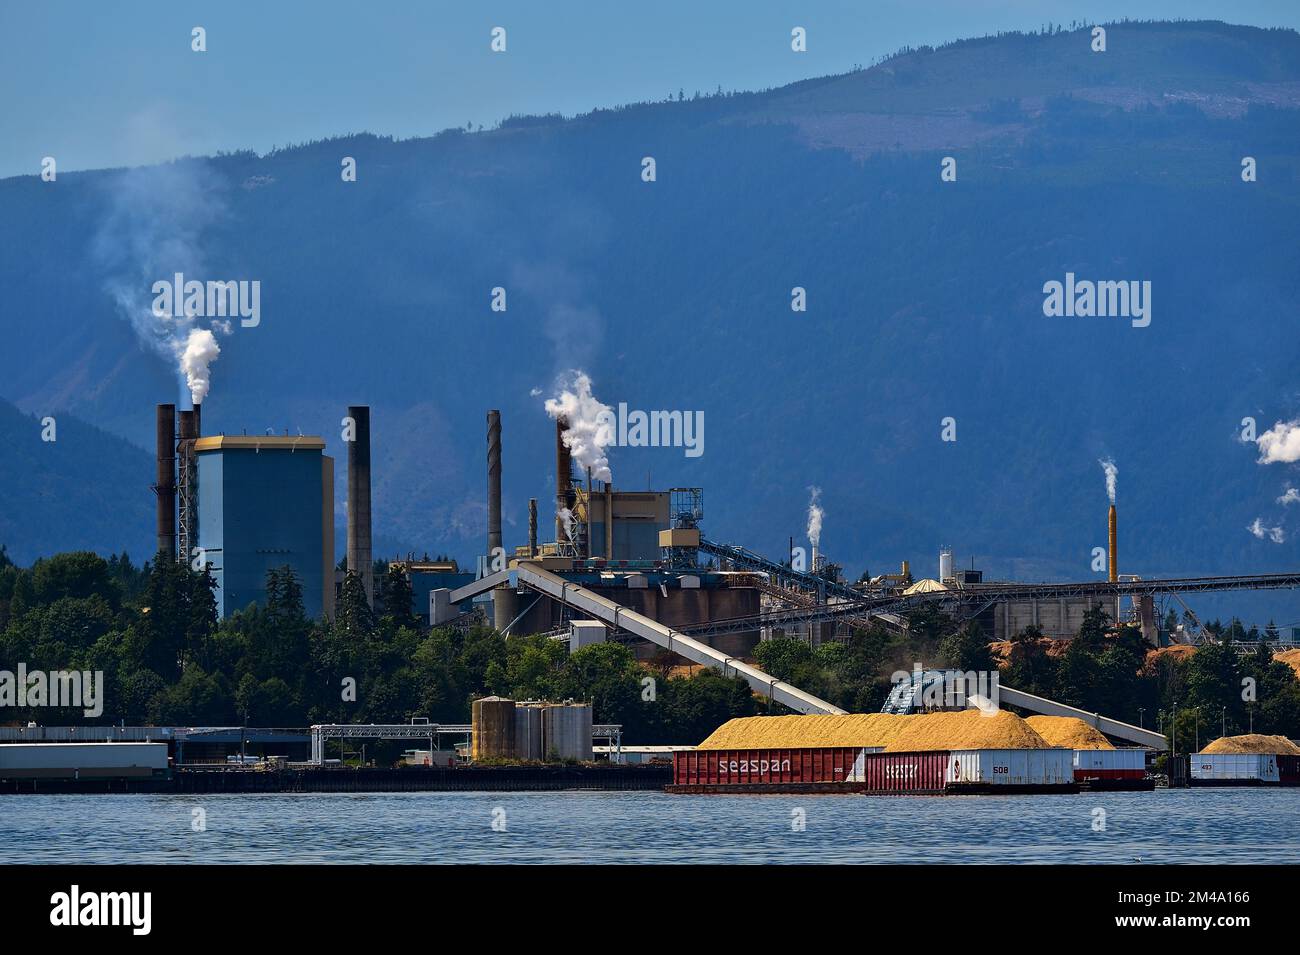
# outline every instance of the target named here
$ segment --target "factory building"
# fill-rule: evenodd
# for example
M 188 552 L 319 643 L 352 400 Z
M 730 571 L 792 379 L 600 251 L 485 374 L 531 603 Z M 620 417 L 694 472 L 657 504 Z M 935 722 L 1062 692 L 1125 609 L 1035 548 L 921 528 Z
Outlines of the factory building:
M 265 604 L 267 571 L 288 565 L 301 583 L 305 609 L 310 616 L 332 616 L 334 592 L 333 459 L 323 454 L 325 441 L 315 436 L 222 436 L 200 437 L 193 442 L 198 493 L 197 540 L 217 585 L 215 594 L 220 618 L 252 603 Z
M 201 406 L 177 412 L 175 405 L 159 404 L 156 411 L 157 475 L 152 489 L 157 499 L 157 537 L 159 554 L 192 563 L 202 558 L 214 577 L 219 617 L 266 599 L 266 572 L 288 565 L 301 585 L 307 615 L 326 618 L 334 614 L 337 590 L 334 562 L 334 460 L 323 453 L 326 444 L 320 436 L 202 435 Z M 344 439 L 348 446 L 347 550 L 349 565 L 358 569 L 368 600 L 373 600 L 370 495 L 370 419 L 368 406 L 349 406 Z
M 1101 607 L 1113 616 L 1115 611 L 1114 601 L 1095 597 L 1070 597 L 997 602 L 976 618 L 995 641 L 1009 640 L 1029 626 L 1038 627 L 1045 636 L 1055 639 L 1072 639 L 1080 632 L 1087 612 L 1095 607 Z
M 593 481 L 590 474 L 578 474 L 564 436 L 569 423 L 561 417 L 555 425 L 555 540 L 538 544 L 537 498 L 529 501 L 528 543 L 512 550 L 514 561 L 533 561 L 578 586 L 671 627 L 683 627 L 715 620 L 756 615 L 761 611 L 761 592 L 753 586 L 753 574 L 701 570 L 694 560 L 700 537 L 696 525 L 702 517 L 702 494 L 699 488 L 615 490 L 610 482 Z M 493 627 L 514 634 L 564 632 L 571 614 L 562 604 L 525 587 L 500 586 L 491 590 Z M 502 431 L 499 411 L 489 411 L 487 421 L 487 469 L 488 555 L 500 546 Z M 703 641 L 737 657 L 751 654 L 761 635 L 757 630 L 699 638 Z M 652 643 L 620 634 L 612 638 L 626 640 L 633 654 L 646 659 L 660 653 Z M 433 585 L 454 589 L 451 581 Z
M 411 612 L 418 617 L 424 617 L 428 615 L 430 591 L 442 588 L 454 590 L 474 581 L 476 577 L 473 572 L 461 571 L 455 560 L 435 561 L 406 560 L 390 562 L 390 568 L 395 565 L 401 567 L 407 574 L 412 589 L 412 603 Z M 460 608 L 464 613 L 472 610 L 472 600 L 466 600 Z
M 591 543 L 591 556 L 617 561 L 655 560 L 660 557 L 659 532 L 670 528 L 670 493 L 666 491 L 616 491 L 606 484 L 602 492 L 593 492 L 590 504 L 589 532 Z

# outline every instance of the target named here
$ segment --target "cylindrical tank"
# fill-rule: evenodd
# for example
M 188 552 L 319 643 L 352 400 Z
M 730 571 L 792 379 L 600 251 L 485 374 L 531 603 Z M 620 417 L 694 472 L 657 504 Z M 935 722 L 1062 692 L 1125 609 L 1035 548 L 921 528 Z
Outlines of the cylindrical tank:
M 953 578 L 953 555 L 950 549 L 942 549 L 940 553 L 939 562 L 939 578 L 941 582 L 949 580 Z
M 504 586 L 493 589 L 491 593 L 493 604 L 493 627 L 498 631 L 502 631 L 519 615 L 519 597 L 517 591 L 512 587 Z
M 492 696 L 475 700 L 472 705 L 471 738 L 471 755 L 474 760 L 515 758 L 515 702 L 510 699 Z
M 519 703 L 515 709 L 515 757 L 522 760 L 541 761 L 545 758 L 543 738 L 543 707 L 535 703 Z
M 590 704 L 579 704 L 569 703 L 548 705 L 544 708 L 542 718 L 545 758 L 549 760 L 570 759 L 588 761 L 592 760 L 592 710 Z

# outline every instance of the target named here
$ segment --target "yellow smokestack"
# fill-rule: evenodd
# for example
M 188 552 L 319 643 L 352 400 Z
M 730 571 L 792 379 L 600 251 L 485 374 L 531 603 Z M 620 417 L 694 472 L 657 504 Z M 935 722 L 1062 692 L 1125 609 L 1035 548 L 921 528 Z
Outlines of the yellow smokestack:
M 1109 527 L 1108 549 L 1109 559 L 1109 582 L 1117 582 L 1118 578 L 1117 555 L 1117 518 L 1116 507 L 1112 504 L 1109 509 L 1108 523 Z

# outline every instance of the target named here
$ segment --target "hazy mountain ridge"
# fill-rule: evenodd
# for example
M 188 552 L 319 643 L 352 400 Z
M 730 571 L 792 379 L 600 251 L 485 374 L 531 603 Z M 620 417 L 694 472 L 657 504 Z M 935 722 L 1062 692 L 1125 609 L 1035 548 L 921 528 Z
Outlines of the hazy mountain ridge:
M 1105 542 L 1101 454 L 1118 460 L 1124 570 L 1137 573 L 1242 572 L 1300 567 L 1296 518 L 1275 502 L 1292 474 L 1235 440 L 1242 416 L 1257 415 L 1261 429 L 1300 410 L 1294 375 L 1300 208 L 1300 35 L 1189 22 L 1110 25 L 1106 54 L 1091 54 L 1086 32 L 988 38 L 902 54 L 867 70 L 768 91 L 604 110 L 571 119 L 515 119 L 496 131 L 396 142 L 369 135 L 199 162 L 223 213 L 201 236 L 204 277 L 261 279 L 263 324 L 223 339 L 204 422 L 209 429 L 295 429 L 324 433 L 341 462 L 338 422 L 348 402 L 374 406 L 377 540 L 388 549 L 450 551 L 467 559 L 482 545 L 484 410 L 503 409 L 507 538 L 522 542 L 527 497 L 548 498 L 551 430 L 533 388 L 549 390 L 557 370 L 582 365 L 605 402 L 706 411 L 706 454 L 694 460 L 675 450 L 614 450 L 615 485 L 704 485 L 707 532 L 777 554 L 802 531 L 809 484 L 824 488 L 826 552 L 856 571 L 882 572 L 905 557 L 928 573 L 941 543 L 1002 576 L 1089 577 L 1092 547 Z M 27 411 L 62 406 L 145 447 L 152 439 L 152 404 L 176 397 L 174 373 L 142 349 L 108 297 L 97 245 L 120 171 L 0 181 L 0 279 L 8 293 L 0 389 Z M 1084 278 L 1151 280 L 1153 324 L 1141 330 L 1115 319 L 1045 319 L 1041 286 L 1072 271 Z M 1245 528 L 1257 516 L 1289 528 L 1284 545 L 1254 539 Z M 151 516 L 149 454 L 132 490 Z M 1240 182 L 1241 156 L 1259 160 L 1259 182 Z M 957 158 L 958 182 L 939 182 L 941 156 Z M 790 312 L 792 286 L 808 288 L 809 312 Z M 505 316 L 487 308 L 493 286 L 509 290 Z M 358 182 L 339 181 L 342 156 L 358 158 Z M 938 440 L 943 417 L 957 418 L 958 442 Z M 639 180 L 644 155 L 657 158 L 658 182 Z

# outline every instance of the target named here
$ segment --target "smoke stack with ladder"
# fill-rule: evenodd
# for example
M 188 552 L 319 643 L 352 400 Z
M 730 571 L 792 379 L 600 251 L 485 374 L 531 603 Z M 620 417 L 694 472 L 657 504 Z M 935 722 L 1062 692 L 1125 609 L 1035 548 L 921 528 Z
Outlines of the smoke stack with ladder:
M 556 419 L 556 516 L 555 523 L 557 544 L 566 541 L 569 536 L 563 515 L 571 509 L 572 503 L 570 498 L 572 478 L 571 454 L 563 436 L 568 427 L 568 419 L 562 416 Z
M 195 443 L 201 436 L 201 405 L 194 405 L 192 409 L 180 411 L 177 449 L 179 462 L 179 488 L 177 554 L 179 560 L 187 562 L 194 556 L 198 535 L 198 504 L 197 467 Z

